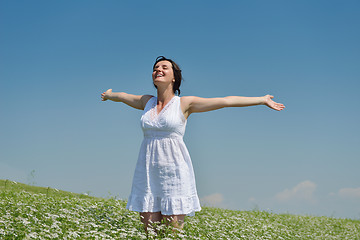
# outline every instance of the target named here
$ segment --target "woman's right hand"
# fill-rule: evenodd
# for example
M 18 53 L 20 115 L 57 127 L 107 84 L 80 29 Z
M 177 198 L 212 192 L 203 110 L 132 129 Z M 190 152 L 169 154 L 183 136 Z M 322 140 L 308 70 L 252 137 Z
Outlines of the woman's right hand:
M 101 95 L 102 101 L 104 101 L 108 100 L 110 95 L 111 95 L 112 91 L 112 89 L 108 89 L 108 90 L 102 93 Z

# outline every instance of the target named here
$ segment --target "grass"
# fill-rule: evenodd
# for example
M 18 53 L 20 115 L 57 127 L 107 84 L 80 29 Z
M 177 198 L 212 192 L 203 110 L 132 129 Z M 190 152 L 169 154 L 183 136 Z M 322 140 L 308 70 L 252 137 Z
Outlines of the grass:
M 56 189 L 55 188 L 34 186 L 16 182 L 9 180 L 1 180 L 0 178 L 0 191 L 8 190 L 13 191 L 24 191 L 32 193 L 37 193 L 49 195 L 54 195 L 52 194 L 63 196 L 76 197 L 85 198 L 89 198 L 88 194 L 83 194 L 73 193 Z
M 4 180 L 0 180 L 0 239 L 314 239 L 360 239 L 360 221 L 356 220 L 284 214 L 277 214 L 261 211 L 236 211 L 206 207 L 194 217 L 187 217 L 183 230 L 176 234 L 166 228 L 161 235 L 151 232 L 146 236 L 141 223 L 138 214 L 125 209 L 126 202 L 114 198 L 104 199 L 47 188 L 36 187 Z

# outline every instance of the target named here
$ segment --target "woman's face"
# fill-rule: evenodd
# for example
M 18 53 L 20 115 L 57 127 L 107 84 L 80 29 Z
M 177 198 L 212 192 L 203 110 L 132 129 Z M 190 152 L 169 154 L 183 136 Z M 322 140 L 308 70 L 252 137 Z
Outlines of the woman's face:
M 154 84 L 156 85 L 156 84 L 161 82 L 166 83 L 171 83 L 175 82 L 174 74 L 173 72 L 172 65 L 169 61 L 163 60 L 165 61 L 161 61 L 156 64 L 153 70 L 152 76 Z

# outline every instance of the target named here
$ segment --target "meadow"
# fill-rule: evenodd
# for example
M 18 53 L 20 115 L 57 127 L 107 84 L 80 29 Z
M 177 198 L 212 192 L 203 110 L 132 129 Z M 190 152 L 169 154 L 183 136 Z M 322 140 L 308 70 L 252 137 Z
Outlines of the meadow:
M 193 217 L 186 217 L 184 230 L 175 232 L 164 226 L 158 235 L 154 230 L 146 234 L 143 228 L 138 214 L 125 209 L 126 201 L 117 199 L 113 197 L 105 198 L 92 197 L 85 194 L 77 194 L 49 188 L 37 187 L 0 179 L 0 239 L 353 239 L 360 239 L 360 220 L 332 218 L 328 217 L 305 216 L 286 214 L 276 214 L 263 211 L 235 211 L 209 207 L 205 207 Z

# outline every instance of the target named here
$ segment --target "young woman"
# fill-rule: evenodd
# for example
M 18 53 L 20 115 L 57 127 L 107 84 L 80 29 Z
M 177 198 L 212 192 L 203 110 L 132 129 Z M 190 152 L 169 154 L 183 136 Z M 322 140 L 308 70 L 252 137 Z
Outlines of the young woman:
M 220 98 L 204 98 L 192 96 L 179 97 L 180 93 L 180 87 L 182 79 L 181 71 L 178 65 L 170 59 L 161 56 L 156 59 L 153 69 L 152 78 L 157 91 L 157 97 L 150 95 L 134 95 L 121 92 L 114 92 L 110 89 L 100 95 L 103 101 L 110 100 L 124 103 L 136 109 L 144 110 L 141 119 L 141 124 L 144 134 L 144 139 L 141 146 L 134 175 L 132 189 L 127 205 L 127 209 L 139 212 L 146 230 L 150 223 L 160 222 L 163 220 L 177 228 L 182 228 L 185 216 L 201 210 L 196 188 L 194 173 L 190 156 L 183 141 L 183 137 L 188 117 L 193 113 L 210 111 L 226 107 L 241 107 L 257 105 L 265 105 L 277 111 L 284 109 L 284 104 L 273 102 L 271 94 L 261 97 L 249 97 L 231 96 Z

